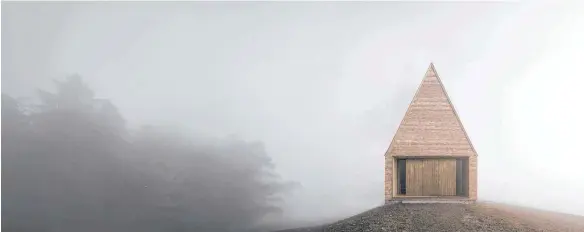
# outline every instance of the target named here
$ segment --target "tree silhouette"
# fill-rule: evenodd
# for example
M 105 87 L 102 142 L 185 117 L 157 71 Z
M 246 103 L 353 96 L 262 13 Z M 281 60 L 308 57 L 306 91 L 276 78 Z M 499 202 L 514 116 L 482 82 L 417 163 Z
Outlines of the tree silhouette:
M 113 103 L 105 99 L 97 99 L 92 91 L 77 74 L 62 81 L 55 81 L 56 92 L 39 91 L 39 103 L 33 111 L 23 111 L 18 100 L 2 94 L 2 119 L 3 219 L 2 228 L 8 231 L 130 231 L 242 231 L 254 229 L 265 215 L 280 211 L 277 206 L 278 195 L 289 190 L 289 184 L 281 181 L 274 171 L 274 167 L 261 142 L 246 142 L 241 140 L 225 139 L 213 142 L 196 140 L 184 135 L 170 133 L 165 127 L 147 127 L 137 130 L 127 130 L 125 120 Z

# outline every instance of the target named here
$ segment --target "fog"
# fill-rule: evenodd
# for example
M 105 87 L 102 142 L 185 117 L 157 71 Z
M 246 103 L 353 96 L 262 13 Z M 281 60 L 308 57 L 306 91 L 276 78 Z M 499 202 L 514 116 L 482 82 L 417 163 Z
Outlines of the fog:
M 258 176 L 278 176 L 268 181 L 241 177 L 239 188 L 248 189 L 268 183 L 279 191 L 251 191 L 269 199 L 274 194 L 284 200 L 259 205 L 279 208 L 282 212 L 238 221 L 224 218 L 245 214 L 247 195 L 232 203 L 243 211 L 223 218 L 234 225 L 251 225 L 259 221 L 279 225 L 303 225 L 337 219 L 383 204 L 383 155 L 430 62 L 434 64 L 478 153 L 479 199 L 584 215 L 584 170 L 579 168 L 584 160 L 579 144 L 584 125 L 580 99 L 584 98 L 581 62 L 584 58 L 584 4 L 577 2 L 549 3 L 535 2 L 525 3 L 288 2 L 238 2 L 2 3 L 2 94 L 2 155 L 2 182 L 21 183 L 18 178 L 7 179 L 7 166 L 18 165 L 7 160 L 8 145 L 5 116 L 8 95 L 26 105 L 39 105 L 38 89 L 59 95 L 54 82 L 78 74 L 96 95 L 90 99 L 107 99 L 117 110 L 104 114 L 122 118 L 113 128 L 122 128 L 119 137 L 124 145 L 115 149 L 115 159 L 126 158 L 118 163 L 134 165 L 140 175 L 150 175 L 148 181 L 161 184 L 151 193 L 149 204 L 137 200 L 131 204 L 149 205 L 161 199 L 157 191 L 178 184 L 168 184 L 168 173 L 156 173 L 159 169 L 138 162 L 164 162 L 174 165 L 169 173 L 184 169 L 194 170 L 184 178 L 185 185 L 177 190 L 183 203 L 206 187 L 197 183 L 223 182 L 237 175 L 238 163 L 257 171 L 266 166 L 268 174 L 258 171 Z M 207 218 L 221 218 L 203 199 L 185 203 L 185 209 L 205 207 L 216 214 L 201 211 L 179 214 L 185 217 L 199 213 Z M 52 116 L 51 127 L 72 129 L 66 116 Z M 92 148 L 103 149 L 117 142 L 107 141 L 82 143 Z M 83 199 L 91 199 L 99 187 L 76 194 Z M 2 209 L 10 198 L 32 190 L 12 190 L 13 195 L 5 196 Z M 245 162 L 250 153 L 259 157 L 257 166 Z M 206 164 L 205 157 L 219 157 L 215 163 Z M 227 190 L 213 185 L 208 192 Z M 56 143 L 66 146 L 68 141 L 63 137 Z M 239 146 L 247 147 L 240 152 L 229 150 Z M 27 114 L 41 114 L 54 111 L 44 110 Z M 118 122 L 108 117 L 99 122 Z M 213 180 L 212 173 L 225 173 Z M 54 151 L 74 156 L 72 151 Z M 23 166 L 24 171 L 39 166 Z M 128 190 L 126 198 L 137 193 Z M 34 188 L 59 188 L 45 185 Z M 151 217 L 160 218 L 153 209 Z M 116 162 L 106 158 L 98 162 Z M 129 183 L 142 184 L 133 178 Z M 185 157 L 194 152 L 200 156 Z

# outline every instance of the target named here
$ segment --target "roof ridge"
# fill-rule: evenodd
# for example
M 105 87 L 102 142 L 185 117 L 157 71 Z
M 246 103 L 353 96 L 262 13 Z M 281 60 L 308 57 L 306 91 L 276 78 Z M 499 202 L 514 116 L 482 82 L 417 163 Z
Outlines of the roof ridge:
M 456 118 L 457 122 L 463 133 L 473 153 L 478 156 L 478 155 L 462 122 L 449 96 L 441 79 L 438 74 L 434 65 L 434 62 L 430 62 L 430 64 L 425 74 L 417 88 L 415 93 L 407 107 L 402 118 L 402 119 L 398 125 L 389 145 L 384 155 L 390 154 L 391 149 L 395 142 L 395 140 L 400 129 L 407 117 L 407 113 L 416 99 L 423 85 L 427 78 L 431 77 L 435 77 L 438 83 L 446 98 L 446 100 L 451 108 L 455 118 Z

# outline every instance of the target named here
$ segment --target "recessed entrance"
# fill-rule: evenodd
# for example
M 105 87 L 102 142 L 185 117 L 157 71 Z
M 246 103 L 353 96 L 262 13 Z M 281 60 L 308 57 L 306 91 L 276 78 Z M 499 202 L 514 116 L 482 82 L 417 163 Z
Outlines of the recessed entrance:
M 468 158 L 398 158 L 396 164 L 397 172 L 397 194 L 403 196 L 468 196 Z

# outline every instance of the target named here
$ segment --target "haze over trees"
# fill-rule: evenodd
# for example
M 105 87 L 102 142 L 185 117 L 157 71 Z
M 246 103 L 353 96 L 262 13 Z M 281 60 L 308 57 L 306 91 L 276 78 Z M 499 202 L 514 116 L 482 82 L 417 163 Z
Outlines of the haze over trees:
M 294 184 L 282 181 L 274 171 L 274 167 L 261 142 L 249 142 L 233 138 L 218 139 L 193 137 L 181 132 L 162 127 L 146 126 L 136 129 L 127 128 L 124 118 L 113 103 L 105 99 L 98 99 L 80 76 L 71 76 L 62 81 L 55 81 L 56 91 L 39 91 L 37 102 L 29 103 L 2 94 L 2 229 L 8 231 L 241 231 L 257 229 L 264 218 L 279 213 L 280 194 L 287 193 Z

